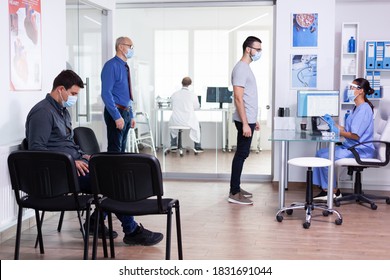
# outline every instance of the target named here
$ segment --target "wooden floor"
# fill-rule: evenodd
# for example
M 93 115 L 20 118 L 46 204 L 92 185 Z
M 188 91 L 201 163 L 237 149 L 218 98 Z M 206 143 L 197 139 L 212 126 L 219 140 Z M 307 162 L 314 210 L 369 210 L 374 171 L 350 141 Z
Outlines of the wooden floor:
M 343 224 L 339 226 L 334 224 L 335 214 L 324 218 L 320 212 L 315 212 L 310 229 L 303 229 L 302 224 L 304 217 L 303 211 L 296 210 L 292 216 L 286 217 L 281 224 L 275 220 L 278 201 L 277 187 L 270 183 L 262 184 L 243 184 L 243 188 L 254 193 L 254 206 L 235 205 L 227 203 L 228 183 L 175 181 L 165 181 L 165 196 L 179 198 L 181 206 L 184 258 L 191 260 L 254 260 L 258 259 L 275 260 L 297 260 L 308 259 L 321 260 L 330 259 L 334 260 L 343 259 L 351 260 L 366 259 L 390 260 L 390 205 L 380 202 L 376 211 L 354 203 L 337 208 L 343 216 Z M 52 217 L 44 221 L 44 242 L 46 251 L 44 255 L 40 254 L 38 249 L 33 248 L 36 235 L 36 227 L 23 231 L 20 259 L 81 259 L 83 243 L 75 215 L 72 213 L 67 215 L 61 233 L 56 231 L 58 216 Z M 144 260 L 165 259 L 165 238 L 159 245 L 148 247 L 128 247 L 122 241 L 123 234 L 119 222 L 115 221 L 115 228 L 120 235 L 116 240 L 116 259 L 135 259 Z M 147 217 L 137 217 L 137 221 L 142 223 L 146 228 L 165 233 L 165 216 L 149 216 Z M 11 238 L 0 245 L 0 260 L 13 259 L 15 238 Z M 286 194 L 286 202 L 301 201 L 304 196 L 303 187 L 290 187 Z M 177 260 L 175 230 L 173 230 L 172 258 Z M 102 251 L 99 247 L 99 258 L 102 258 Z

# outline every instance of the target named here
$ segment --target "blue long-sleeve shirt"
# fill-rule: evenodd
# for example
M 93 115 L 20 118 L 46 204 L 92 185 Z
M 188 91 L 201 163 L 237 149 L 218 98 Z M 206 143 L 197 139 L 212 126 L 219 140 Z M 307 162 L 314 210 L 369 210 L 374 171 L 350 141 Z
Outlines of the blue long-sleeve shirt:
M 122 117 L 118 110 L 116 104 L 125 107 L 129 107 L 131 112 L 132 102 L 130 98 L 129 89 L 128 73 L 126 67 L 126 62 L 117 56 L 116 56 L 106 62 L 102 70 L 101 75 L 102 88 L 101 95 L 106 108 L 111 116 L 115 120 L 116 120 Z

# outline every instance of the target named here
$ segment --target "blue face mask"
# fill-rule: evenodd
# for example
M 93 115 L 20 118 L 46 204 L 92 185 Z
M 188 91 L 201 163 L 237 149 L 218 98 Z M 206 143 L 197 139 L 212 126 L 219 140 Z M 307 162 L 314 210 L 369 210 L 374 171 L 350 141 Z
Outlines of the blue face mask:
M 63 106 L 66 107 L 72 107 L 77 101 L 77 96 L 70 95 L 69 97 L 68 95 L 68 99 L 67 101 L 63 101 Z
M 348 98 L 350 102 L 355 102 L 353 101 L 357 98 L 356 97 L 354 94 L 354 90 L 348 90 L 347 95 Z
M 133 57 L 134 53 L 134 49 L 130 49 L 130 47 L 125 55 L 127 59 L 129 59 Z
M 260 51 L 258 52 L 256 52 L 256 54 L 252 56 L 251 57 L 252 61 L 256 61 L 259 60 L 262 54 L 262 52 Z

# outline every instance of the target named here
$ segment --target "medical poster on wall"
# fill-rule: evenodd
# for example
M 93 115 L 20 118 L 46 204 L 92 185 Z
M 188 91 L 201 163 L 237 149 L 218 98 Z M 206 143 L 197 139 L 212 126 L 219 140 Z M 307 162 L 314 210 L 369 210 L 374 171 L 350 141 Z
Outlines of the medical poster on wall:
M 317 54 L 295 54 L 291 56 L 291 84 L 293 89 L 302 89 L 309 88 L 313 89 L 317 87 Z
M 41 45 L 41 0 L 9 0 L 9 17 L 10 47 L 10 90 L 18 91 L 21 90 L 41 90 L 41 60 L 42 56 Z
M 314 13 L 310 14 L 303 13 L 301 14 L 292 14 L 292 39 L 293 47 L 318 47 L 318 14 Z

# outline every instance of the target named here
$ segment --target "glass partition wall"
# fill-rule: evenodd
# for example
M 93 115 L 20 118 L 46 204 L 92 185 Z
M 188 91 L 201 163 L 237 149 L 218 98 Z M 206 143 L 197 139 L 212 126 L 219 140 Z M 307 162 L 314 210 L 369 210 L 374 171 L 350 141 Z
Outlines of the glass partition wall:
M 252 35 L 259 37 L 263 42 L 263 53 L 261 61 L 250 64 L 257 79 L 259 95 L 259 120 L 261 124 L 261 131 L 254 136 L 251 154 L 244 166 L 243 175 L 249 178 L 270 180 L 271 170 L 271 146 L 267 140 L 271 121 L 267 121 L 269 114 L 267 109 L 272 102 L 271 98 L 272 86 L 273 6 L 234 6 L 204 7 L 195 4 L 191 7 L 130 7 L 117 9 L 115 19 L 115 37 L 128 36 L 134 41 L 135 55 L 129 62 L 133 75 L 135 90 L 136 110 L 149 113 L 152 131 L 154 135 L 158 158 L 161 162 L 165 177 L 178 178 L 229 178 L 232 160 L 235 151 L 236 131 L 232 118 L 234 107 L 233 103 L 223 103 L 207 102 L 206 92 L 208 87 L 228 87 L 232 92 L 231 79 L 231 71 L 242 55 L 242 44 L 246 37 Z M 195 155 L 193 149 L 193 143 L 190 139 L 188 131 L 183 131 L 183 146 L 191 148 L 181 156 L 177 153 L 169 152 L 170 142 L 170 132 L 168 124 L 171 113 L 169 106 L 169 98 L 173 93 L 181 88 L 181 79 L 186 76 L 190 76 L 193 82 L 190 88 L 201 98 L 201 109 L 196 112 L 201 128 L 201 144 L 205 152 Z M 143 152 L 149 152 L 146 146 Z

